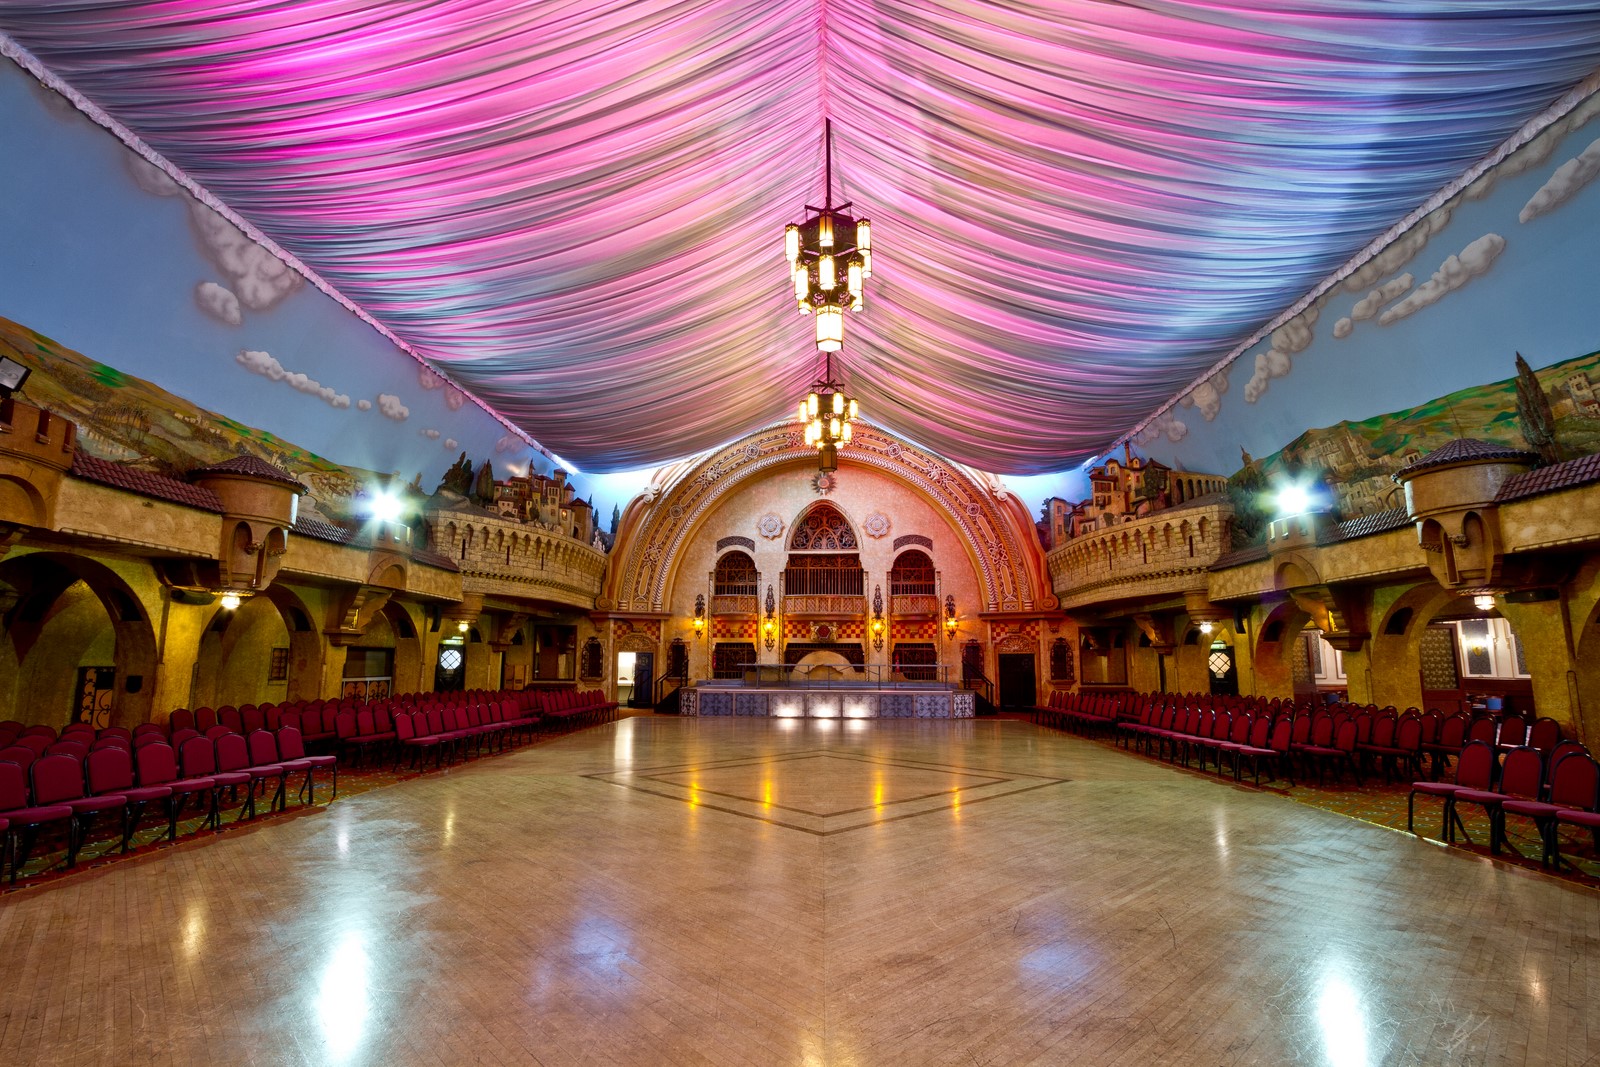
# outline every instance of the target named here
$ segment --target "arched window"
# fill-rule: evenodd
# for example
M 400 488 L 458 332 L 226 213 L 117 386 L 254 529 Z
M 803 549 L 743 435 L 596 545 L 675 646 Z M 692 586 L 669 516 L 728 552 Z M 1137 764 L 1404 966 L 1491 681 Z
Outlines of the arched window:
M 936 595 L 935 574 L 932 561 L 923 551 L 913 549 L 902 553 L 894 562 L 889 575 L 891 596 Z
M 789 547 L 790 551 L 828 551 L 857 550 L 858 543 L 852 527 L 842 514 L 830 504 L 822 503 L 812 508 L 794 528 Z
M 746 596 L 753 597 L 758 594 L 758 576 L 753 559 L 746 552 L 734 550 L 727 553 L 717 560 L 713 582 L 713 596 Z

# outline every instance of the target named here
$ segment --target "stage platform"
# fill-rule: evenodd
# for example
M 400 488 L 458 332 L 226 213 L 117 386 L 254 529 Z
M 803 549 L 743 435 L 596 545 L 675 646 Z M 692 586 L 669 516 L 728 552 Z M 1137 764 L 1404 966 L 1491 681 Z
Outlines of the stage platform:
M 899 718 L 936 719 L 958 719 L 974 717 L 974 693 L 944 682 L 881 682 L 873 684 L 852 684 L 844 681 L 805 685 L 762 686 L 733 681 L 697 682 L 681 690 L 680 715 L 839 719 Z

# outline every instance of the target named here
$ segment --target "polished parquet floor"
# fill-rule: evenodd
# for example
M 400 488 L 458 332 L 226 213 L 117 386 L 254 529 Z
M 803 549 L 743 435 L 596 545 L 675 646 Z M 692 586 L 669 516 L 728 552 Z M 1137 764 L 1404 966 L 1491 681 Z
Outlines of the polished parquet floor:
M 1014 721 L 838 723 L 625 718 L 524 751 L 336 802 L 331 808 L 129 862 L 0 901 L 0 1064 L 702 1064 L 798 1065 L 1203 1064 L 1600 1064 L 1600 893 Z

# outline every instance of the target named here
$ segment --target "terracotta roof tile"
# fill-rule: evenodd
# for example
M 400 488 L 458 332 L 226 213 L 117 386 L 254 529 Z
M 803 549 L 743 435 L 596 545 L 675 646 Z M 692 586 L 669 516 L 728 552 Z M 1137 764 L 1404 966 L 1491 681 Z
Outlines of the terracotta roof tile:
M 1420 470 L 1462 462 L 1497 460 L 1521 461 L 1531 463 L 1537 461 L 1538 455 L 1506 445 L 1468 438 L 1454 440 L 1408 464 L 1393 476 L 1396 482 Z
M 1551 466 L 1514 475 L 1501 486 L 1496 498 L 1501 503 L 1589 484 L 1600 481 L 1600 454 L 1594 454 Z
M 239 475 L 267 480 L 294 487 L 302 493 L 306 491 L 304 485 L 292 475 L 256 456 L 244 455 L 219 463 L 199 468 L 190 472 L 190 480 L 210 474 Z
M 1332 543 L 1367 536 L 1402 528 L 1407 526 L 1412 522 L 1405 508 L 1395 508 L 1371 514 L 1362 515 L 1340 522 L 1333 527 L 1329 536 L 1324 539 L 1323 543 Z
M 356 531 L 320 520 L 306 517 L 299 517 L 291 532 L 311 538 L 338 544 L 350 544 L 356 539 Z
M 446 556 L 426 550 L 413 549 L 412 558 L 417 562 L 438 568 L 454 572 L 460 571 L 457 562 Z
M 215 492 L 180 480 L 94 457 L 78 450 L 74 455 L 71 473 L 76 477 L 103 485 L 185 506 L 220 514 L 224 511 L 222 501 Z
M 1248 547 L 1223 554 L 1213 563 L 1209 569 L 1214 571 L 1261 561 L 1268 559 L 1270 554 L 1265 544 Z

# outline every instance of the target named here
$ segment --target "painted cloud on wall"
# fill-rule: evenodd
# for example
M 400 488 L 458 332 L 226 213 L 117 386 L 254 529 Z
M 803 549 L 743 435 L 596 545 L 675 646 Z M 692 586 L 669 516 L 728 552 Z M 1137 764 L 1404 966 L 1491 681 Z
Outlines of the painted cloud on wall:
M 1527 202 L 1519 214 L 1519 221 L 1524 224 L 1559 207 L 1600 174 L 1600 138 L 1589 144 L 1579 155 L 1561 164 L 1544 184 Z
M 377 395 L 377 408 L 382 415 L 394 421 L 404 421 L 409 418 L 410 413 L 409 408 L 404 405 L 398 396 L 386 393 Z
M 241 350 L 235 357 L 235 362 L 249 372 L 290 386 L 300 392 L 318 397 L 336 409 L 348 409 L 352 403 L 350 397 L 324 385 L 304 374 L 286 370 L 277 359 L 266 352 L 255 350 Z
M 1368 320 L 1377 315 L 1384 305 L 1396 299 L 1410 289 L 1414 283 L 1414 276 L 1409 272 L 1371 291 L 1353 306 L 1350 316 L 1339 319 L 1335 324 L 1332 331 L 1335 338 L 1346 338 L 1353 330 L 1354 322 Z
M 1468 244 L 1460 253 L 1448 257 L 1428 281 L 1419 286 L 1403 299 L 1383 312 L 1378 319 L 1379 325 L 1387 325 L 1433 304 L 1473 279 L 1487 272 L 1506 245 L 1505 239 L 1497 233 L 1488 233 Z
M 243 306 L 253 311 L 269 309 L 300 288 L 304 282 L 299 274 L 212 209 L 196 201 L 189 201 L 190 219 L 202 250 L 228 279 Z
M 1273 332 L 1270 347 L 1256 356 L 1253 373 L 1244 388 L 1244 398 L 1247 403 L 1256 403 L 1266 392 L 1272 379 L 1281 378 L 1289 374 L 1292 368 L 1292 357 L 1308 348 L 1314 338 L 1313 327 L 1319 314 L 1320 303 L 1311 307 Z
M 1434 235 L 1442 231 L 1451 219 L 1451 208 L 1446 206 L 1429 213 L 1344 279 L 1342 285 L 1346 292 L 1360 292 L 1374 286 L 1381 280 L 1407 264 L 1424 248 Z
M 243 320 L 240 302 L 236 294 L 218 283 L 207 281 L 195 286 L 195 300 L 200 309 L 213 318 L 228 324 L 237 326 L 242 324 Z
M 1228 368 L 1224 368 L 1208 378 L 1182 399 L 1183 407 L 1196 407 L 1207 422 L 1215 420 L 1220 411 L 1221 399 L 1229 387 Z
M 1173 410 L 1169 409 L 1148 422 L 1133 439 L 1135 444 L 1147 444 L 1163 437 L 1170 443 L 1180 442 L 1187 436 L 1188 428 L 1186 423 L 1177 418 Z

